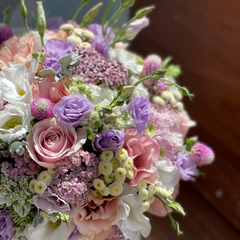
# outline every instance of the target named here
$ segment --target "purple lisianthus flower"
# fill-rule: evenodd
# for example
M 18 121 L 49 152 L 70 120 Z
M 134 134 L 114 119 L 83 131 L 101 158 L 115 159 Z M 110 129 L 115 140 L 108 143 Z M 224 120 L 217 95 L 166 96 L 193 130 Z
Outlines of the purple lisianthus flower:
M 15 231 L 13 229 L 14 223 L 10 215 L 10 212 L 5 210 L 1 210 L 0 213 L 0 239 L 3 240 L 8 240 L 12 239 L 15 234 Z
M 191 160 L 190 154 L 184 151 L 182 151 L 178 153 L 176 159 L 174 163 L 175 165 L 178 169 L 182 180 L 191 181 L 195 181 L 195 179 L 194 177 L 198 175 L 199 172 L 198 171 L 197 166 L 195 162 Z
M 76 226 L 74 230 L 68 238 L 67 240 L 78 240 L 82 238 L 83 238 L 83 236 L 79 231 Z
M 108 130 L 105 130 L 100 133 L 96 135 L 92 141 L 92 145 L 95 151 L 102 152 L 106 150 L 116 151 L 118 149 L 122 147 L 124 141 L 123 140 L 124 136 L 125 138 L 125 133 L 122 132 L 117 130 L 112 129 Z
M 47 190 L 42 194 L 38 194 L 33 196 L 31 200 L 29 202 L 37 207 L 37 208 L 42 210 L 50 214 L 52 214 L 56 212 L 60 212 L 62 213 L 70 216 L 70 218 L 74 217 L 76 213 L 76 210 L 74 206 L 67 203 L 56 194 L 54 193 L 53 192 L 51 188 L 47 188 Z
M 61 66 L 58 61 L 58 59 L 53 57 L 51 58 L 46 57 L 43 65 L 44 70 L 46 68 L 53 68 L 58 76 L 61 71 Z
M 81 122 L 85 117 L 88 113 L 92 111 L 94 107 L 94 105 L 88 98 L 83 95 L 76 93 L 77 94 L 73 94 L 63 97 L 54 107 L 53 113 L 57 118 L 60 123 L 63 127 L 74 127 L 74 128 L 78 127 L 81 123 Z
M 47 20 L 47 29 L 54 30 L 58 30 L 63 23 L 64 25 L 64 22 L 62 16 L 57 16 L 59 17 L 49 17 Z
M 150 118 L 150 110 L 149 101 L 146 97 L 138 96 L 134 96 L 136 97 L 132 98 L 128 105 L 126 106 L 125 110 L 127 110 L 131 115 L 135 121 L 136 126 L 136 130 L 141 134 L 142 134 L 145 132 L 148 122 Z
M 10 27 L 6 24 L 0 23 L 0 44 L 1 44 L 5 41 L 14 36 L 12 31 Z

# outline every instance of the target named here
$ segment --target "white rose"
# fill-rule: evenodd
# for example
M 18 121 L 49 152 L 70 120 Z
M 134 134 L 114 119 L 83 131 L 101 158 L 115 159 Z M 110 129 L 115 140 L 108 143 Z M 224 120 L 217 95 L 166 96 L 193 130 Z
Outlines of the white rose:
M 126 238 L 131 239 L 135 239 L 137 236 L 138 232 L 142 232 L 140 233 L 145 237 L 146 237 L 150 234 L 151 228 L 150 222 L 148 218 L 144 216 L 142 210 L 141 212 L 142 206 L 142 201 L 138 198 L 137 191 L 139 191 L 126 183 L 122 185 L 124 188 L 122 193 L 118 198 L 118 215 L 116 219 L 113 224 L 114 225 L 116 224 L 121 230 Z
M 30 105 L 25 103 L 19 102 L 14 102 L 5 105 L 5 110 L 1 111 L 0 118 L 0 138 L 2 141 L 10 143 L 17 140 L 20 140 L 26 136 L 26 133 L 30 131 L 31 129 L 30 120 L 31 122 L 31 112 Z

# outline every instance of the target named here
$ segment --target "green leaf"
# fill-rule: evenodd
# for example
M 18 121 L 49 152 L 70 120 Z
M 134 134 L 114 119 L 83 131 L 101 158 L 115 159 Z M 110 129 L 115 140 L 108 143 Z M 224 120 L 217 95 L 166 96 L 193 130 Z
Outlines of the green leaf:
M 180 66 L 178 65 L 170 65 L 167 69 L 167 73 L 165 74 L 173 76 L 175 78 L 179 76 L 182 72 Z
M 186 149 L 189 153 L 190 152 L 193 146 L 193 145 L 197 142 L 191 139 L 187 139 L 186 142 Z
M 8 25 L 9 25 L 11 18 L 12 13 L 12 9 L 9 5 L 9 7 L 5 8 L 3 12 L 4 18 L 3 19 L 3 23 L 7 24 Z
M 163 60 L 162 65 L 162 70 L 166 70 L 168 65 L 172 59 L 172 58 L 173 57 L 169 56 Z

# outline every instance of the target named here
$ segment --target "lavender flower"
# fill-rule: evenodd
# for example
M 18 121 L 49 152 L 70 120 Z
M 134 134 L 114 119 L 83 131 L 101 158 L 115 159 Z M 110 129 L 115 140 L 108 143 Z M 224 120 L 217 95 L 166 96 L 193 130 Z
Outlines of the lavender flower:
M 1 44 L 5 41 L 14 36 L 12 32 L 12 31 L 8 25 L 4 24 L 0 24 L 0 44 Z
M 182 151 L 177 154 L 177 156 L 176 160 L 174 163 L 175 165 L 178 169 L 180 173 L 181 178 L 182 180 L 191 181 L 195 181 L 195 178 L 193 178 L 199 174 L 196 163 L 191 160 L 190 155 L 191 154 L 184 152 L 186 151 Z
M 88 113 L 92 111 L 94 107 L 93 103 L 86 97 L 77 93 L 76 94 L 72 94 L 64 97 L 55 105 L 54 110 L 54 114 L 58 119 L 60 123 L 63 127 L 78 127 L 81 123 L 81 122 L 85 117 Z
M 150 110 L 149 101 L 146 97 L 136 96 L 134 98 L 133 97 L 127 106 L 126 106 L 125 110 L 129 112 L 135 121 L 137 131 L 142 134 L 145 132 L 150 116 Z
M 125 133 L 122 132 L 117 130 L 111 129 L 109 130 L 105 130 L 98 134 L 94 136 L 94 140 L 93 138 L 92 143 L 93 148 L 97 151 L 102 152 L 106 150 L 116 151 L 118 149 L 122 147 L 123 143 L 123 138 L 125 137 Z
M 58 30 L 63 23 L 64 25 L 64 22 L 62 16 L 57 16 L 59 17 L 49 17 L 47 20 L 47 28 L 51 30 Z
M 31 107 L 32 114 L 37 120 L 41 120 L 45 119 L 50 118 L 53 116 L 53 104 L 50 99 L 45 98 L 41 97 L 36 99 L 32 102 Z
M 15 231 L 13 229 L 14 223 L 10 215 L 10 212 L 9 212 L 5 210 L 1 210 L 0 213 L 0 239 L 3 240 L 8 240 L 12 239 L 15 234 Z
M 83 238 L 83 236 L 79 231 L 76 226 L 75 228 L 71 234 L 68 238 L 67 240 L 78 240 Z
M 59 74 L 61 71 L 61 67 L 60 63 L 59 63 L 57 58 L 53 57 L 51 58 L 47 58 L 46 56 L 44 63 L 43 62 L 43 66 L 44 70 L 46 68 L 51 68 L 55 70 L 57 76 L 58 74 L 59 76 Z
M 93 48 L 89 48 L 82 46 L 76 45 L 72 51 L 80 56 L 81 56 L 81 62 L 78 66 L 74 66 L 70 67 L 72 70 L 72 74 L 80 76 L 84 81 L 86 83 L 97 85 L 101 85 L 103 87 L 109 87 L 116 90 L 119 86 L 127 84 L 128 72 L 127 68 L 121 63 L 115 62 L 105 58 Z

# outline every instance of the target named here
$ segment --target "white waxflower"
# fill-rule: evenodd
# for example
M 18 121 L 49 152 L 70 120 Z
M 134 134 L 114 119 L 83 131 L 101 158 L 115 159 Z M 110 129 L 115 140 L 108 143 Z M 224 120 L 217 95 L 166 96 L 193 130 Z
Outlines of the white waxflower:
M 122 184 L 117 181 L 114 182 L 108 186 L 109 188 L 109 193 L 113 196 L 118 196 L 122 193 L 123 189 L 123 188 Z
M 145 212 L 149 209 L 150 205 L 151 204 L 147 201 L 143 202 L 143 204 L 142 211 Z
M 35 189 L 35 185 L 37 181 L 38 180 L 34 179 L 30 181 L 29 185 L 29 189 L 32 193 L 36 193 Z
M 133 179 L 134 175 L 134 174 L 133 170 L 129 170 L 127 173 L 127 178 L 132 179 Z
M 165 103 L 164 99 L 159 96 L 156 95 L 152 97 L 152 102 L 153 102 L 161 106 L 163 106 Z
M 151 205 L 153 203 L 155 199 L 154 195 L 149 195 L 148 201 Z
M 34 186 L 34 190 L 35 190 L 37 194 L 42 194 L 47 188 L 47 184 L 46 186 L 45 182 L 41 181 L 37 181 Z
M 115 152 L 115 156 L 119 161 L 123 161 L 127 159 L 128 157 L 128 153 L 125 149 L 121 148 L 119 149 Z
M 52 175 L 47 171 L 43 171 L 38 175 L 37 180 L 37 181 L 41 181 L 45 182 L 46 185 L 49 186 L 51 185 L 52 179 Z
M 2 93 L 2 96 L 4 100 L 8 102 L 12 102 L 14 101 L 27 103 L 31 104 L 31 103 L 33 99 L 30 85 L 28 77 L 31 75 L 27 73 L 27 71 L 26 67 L 22 64 L 17 64 L 9 63 L 8 67 L 4 69 L 0 72 L 0 93 Z
M 142 201 L 143 199 L 143 201 L 148 199 L 149 195 L 148 190 L 144 189 L 140 189 L 142 190 L 139 190 L 138 196 Z
M 102 160 L 104 161 L 108 161 L 112 159 L 113 157 L 113 152 L 110 150 L 105 150 L 107 151 L 103 151 L 101 155 L 100 155 Z
M 105 182 L 108 183 L 112 183 L 114 180 L 114 174 L 112 171 L 109 175 L 105 175 L 104 178 Z
M 161 94 L 161 96 L 163 99 L 170 100 L 173 96 L 173 94 L 169 91 L 163 91 Z
M 176 108 L 179 110 L 177 111 L 183 111 L 184 107 L 183 103 L 179 102 L 176 104 Z
M 112 168 L 112 163 L 110 162 L 105 161 L 101 161 L 99 164 L 98 168 L 100 173 L 104 175 L 108 175 L 111 174 L 113 167 Z
M 156 186 L 154 185 L 150 185 L 148 188 L 149 194 L 151 195 L 155 195 L 156 191 Z
M 0 118 L 0 138 L 2 141 L 10 143 L 17 140 L 20 140 L 25 137 L 27 132 L 31 131 L 31 123 L 30 125 L 31 117 L 31 112 L 30 105 L 25 103 L 19 102 L 15 102 L 7 104 L 6 103 L 4 110 L 1 111 Z
M 130 171 L 133 167 L 133 161 L 129 156 L 126 160 L 121 162 L 121 167 L 128 171 L 129 169 Z
M 118 168 L 116 169 L 115 169 L 114 173 L 116 180 L 123 184 L 125 181 L 127 172 L 126 171 L 124 168 Z
M 108 196 L 110 192 L 109 193 L 109 188 L 105 186 L 102 190 L 98 191 L 100 192 L 102 196 Z
M 182 98 L 182 94 L 177 90 L 172 92 L 174 93 L 173 94 L 174 96 L 177 100 L 181 100 Z
M 138 185 L 137 188 L 138 190 L 145 189 L 147 188 L 147 184 L 146 181 L 142 180 Z
M 57 168 L 48 168 L 47 170 L 49 174 L 53 175 L 57 170 Z
M 117 168 L 121 166 L 121 165 L 120 161 L 116 158 L 114 158 L 116 157 L 112 158 L 110 162 L 111 162 L 113 170 L 113 171 Z
M 94 185 L 95 189 L 99 190 L 103 190 L 103 189 L 105 186 L 104 182 L 100 179 L 95 179 L 93 182 L 93 187 Z

